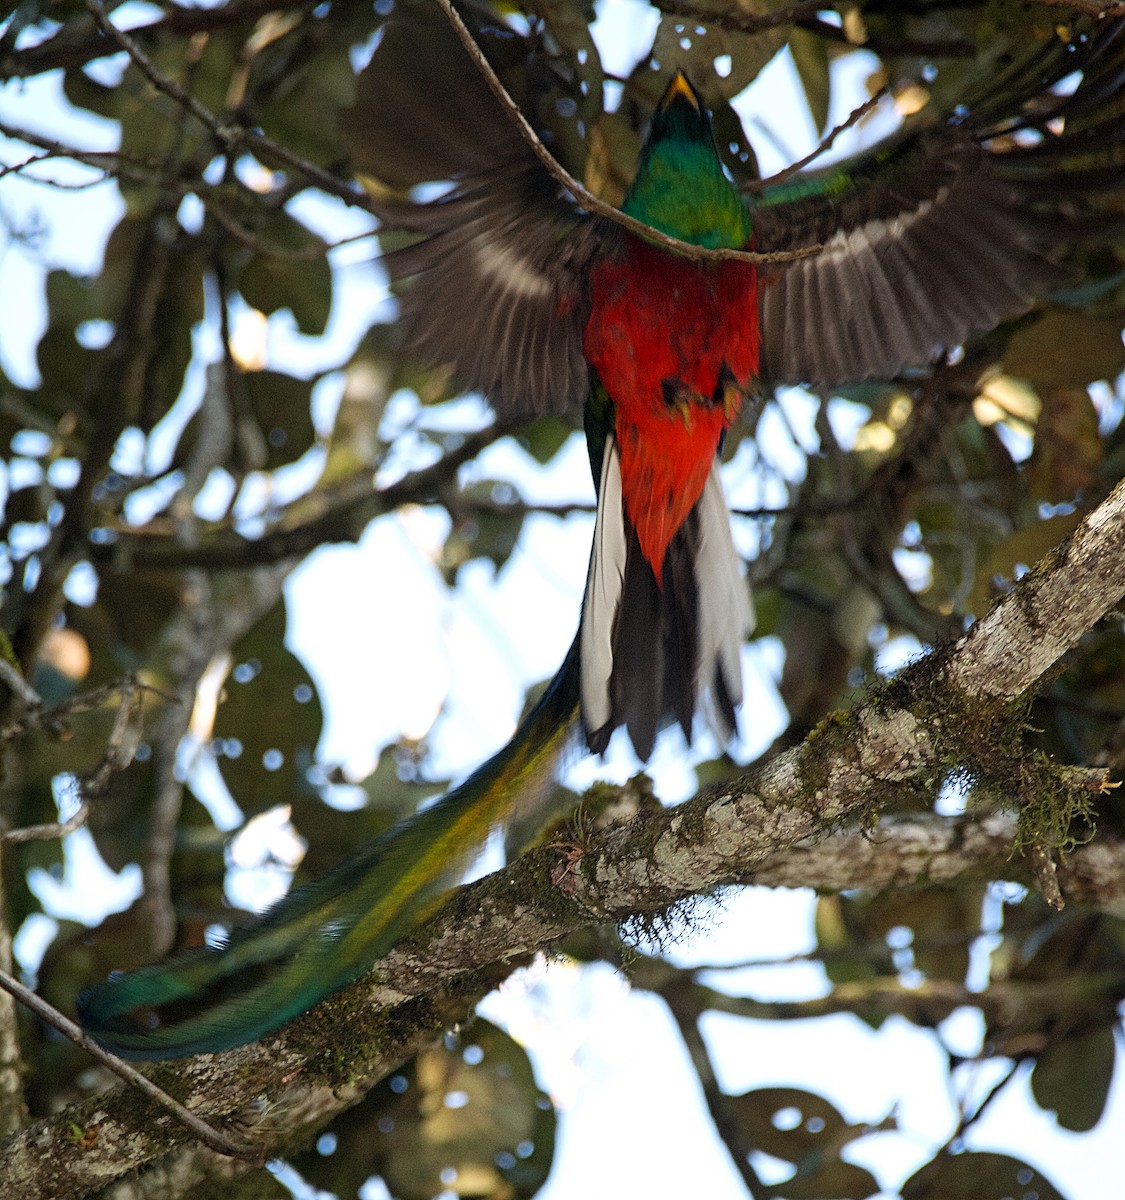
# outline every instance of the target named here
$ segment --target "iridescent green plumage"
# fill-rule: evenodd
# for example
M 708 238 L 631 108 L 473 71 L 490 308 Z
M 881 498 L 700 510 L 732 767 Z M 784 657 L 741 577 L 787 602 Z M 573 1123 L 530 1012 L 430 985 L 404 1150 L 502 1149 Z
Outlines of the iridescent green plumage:
M 115 978 L 87 990 L 78 1000 L 79 1015 L 86 1029 L 106 1048 L 133 1059 L 162 1059 L 217 1051 L 255 1040 L 287 1023 L 328 995 L 362 975 L 404 935 L 434 912 L 493 828 L 537 798 L 548 784 L 577 712 L 577 657 L 574 650 L 508 744 L 455 789 L 368 845 L 320 879 L 288 895 L 250 927 L 234 932 L 224 945 L 204 948 Z

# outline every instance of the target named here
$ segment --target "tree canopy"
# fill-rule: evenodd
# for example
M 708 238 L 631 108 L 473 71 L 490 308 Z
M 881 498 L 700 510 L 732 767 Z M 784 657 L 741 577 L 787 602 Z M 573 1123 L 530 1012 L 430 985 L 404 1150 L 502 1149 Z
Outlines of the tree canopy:
M 1013 1154 L 974 1141 L 974 1130 L 1006 1088 L 1079 1135 L 1109 1120 L 1125 986 L 1125 824 L 1116 787 L 1125 758 L 1125 382 L 1125 194 L 1066 253 L 1072 283 L 923 371 L 825 393 L 779 389 L 725 441 L 735 532 L 759 609 L 754 644 L 777 668 L 784 729 L 726 752 L 665 737 L 697 794 L 665 808 L 660 774 L 556 797 L 565 818 L 533 852 L 463 889 L 366 977 L 262 1043 L 145 1071 L 246 1155 L 219 1154 L 169 1110 L 123 1083 L 5 993 L 0 1000 L 0 1177 L 26 1197 L 287 1196 L 296 1178 L 347 1199 L 378 1175 L 394 1197 L 535 1195 L 555 1158 L 556 1107 L 517 1036 L 473 1014 L 479 1000 L 538 953 L 613 966 L 668 1007 L 719 1138 L 753 1200 L 1075 1198 L 1080 1194 L 1037 1165 L 1034 1139 Z M 311 665 L 293 651 L 289 578 L 323 546 L 357 544 L 377 524 L 424 512 L 440 531 L 432 563 L 451 596 L 485 563 L 502 582 L 546 527 L 590 529 L 591 491 L 558 503 L 515 479 L 555 468 L 581 439 L 581 415 L 496 420 L 405 351 L 393 297 L 379 304 L 378 227 L 371 205 L 462 171 L 480 150 L 486 85 L 435 0 L 226 0 L 204 7 L 23 0 L 0 26 L 3 150 L 0 377 L 2 485 L 0 964 L 66 1015 L 83 986 L 203 940 L 249 916 L 227 886 L 244 867 L 232 848 L 257 817 L 284 819 L 306 847 L 284 882 L 312 879 L 441 791 L 430 750 L 457 713 L 391 739 L 366 778 L 353 778 L 319 751 L 328 704 Z M 1048 40 L 1087 29 L 1122 6 L 967 0 L 866 0 L 853 4 L 638 0 L 629 70 L 608 67 L 591 5 L 552 0 L 493 6 L 460 9 L 498 78 L 559 163 L 602 201 L 619 204 L 669 68 L 682 66 L 705 95 L 728 170 L 752 194 L 774 123 L 767 106 L 745 130 L 741 114 L 767 64 L 787 55 L 820 149 L 944 116 Z M 731 1093 L 708 1021 L 717 1013 L 757 1031 L 845 1014 L 877 1031 L 901 1019 L 933 1039 L 958 1116 L 954 1129 L 916 1131 L 894 1110 L 866 1125 L 844 1111 L 850 1081 L 827 1056 L 816 1089 L 792 1080 Z M 723 917 L 723 897 L 746 885 L 815 889 L 814 989 L 767 1000 L 676 958 L 675 940 Z M 126 909 L 91 922 L 56 918 L 39 878 L 61 874 L 78 829 L 111 871 L 139 867 L 139 895 Z M 908 1171 L 873 1171 L 852 1153 L 875 1135 L 930 1138 Z M 969 1009 L 980 1031 L 973 1052 L 949 1043 L 944 1023 Z M 394 584 L 383 561 L 369 579 L 371 621 Z M 82 223 L 98 197 L 112 217 L 103 245 Z M 22 309 L 25 280 L 44 290 L 42 329 Z M 1101 113 L 1125 121 L 1121 67 Z M 398 696 L 406 682 L 389 674 L 366 685 Z M 839 106 L 845 72 L 867 92 Z M 428 633 L 402 626 L 393 637 L 412 646 Z

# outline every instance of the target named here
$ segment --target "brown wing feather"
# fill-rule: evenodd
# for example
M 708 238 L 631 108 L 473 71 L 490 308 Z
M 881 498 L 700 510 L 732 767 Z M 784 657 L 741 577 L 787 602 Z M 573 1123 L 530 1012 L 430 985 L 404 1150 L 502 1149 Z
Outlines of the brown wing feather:
M 1125 188 L 1125 125 L 1121 97 L 1125 82 L 1125 27 L 1118 21 L 1074 49 L 1048 47 L 967 118 L 901 137 L 851 176 L 836 171 L 832 187 L 754 209 L 756 245 L 766 251 L 822 243 L 820 254 L 765 271 L 761 290 L 762 374 L 772 384 L 805 383 L 824 388 L 897 375 L 1031 307 L 1037 298 L 1072 279 L 1060 260 L 1065 247 L 1094 229 L 1110 231 L 1114 217 L 1102 200 Z M 1086 72 L 1072 96 L 1059 96 L 1048 90 L 1075 68 Z M 1040 140 L 1010 135 L 1034 129 Z M 1046 120 L 1066 122 L 1061 133 Z M 1108 117 L 1101 107 L 1108 103 L 1117 109 Z
M 400 293 L 408 345 L 428 362 L 451 364 L 461 387 L 481 390 L 497 410 L 506 414 L 556 412 L 585 403 L 589 382 L 581 338 L 589 310 L 585 271 L 593 256 L 613 253 L 618 243 L 615 226 L 579 212 L 536 160 L 521 156 L 514 164 L 464 179 L 449 195 L 423 205 L 402 200 L 378 203 L 385 229 L 420 235 L 416 242 L 386 255 L 384 261 Z

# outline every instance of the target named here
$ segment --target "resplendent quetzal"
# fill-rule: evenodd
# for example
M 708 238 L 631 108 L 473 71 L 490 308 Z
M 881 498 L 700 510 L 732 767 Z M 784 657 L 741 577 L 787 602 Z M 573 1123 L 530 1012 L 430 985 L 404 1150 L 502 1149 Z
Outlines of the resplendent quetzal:
M 760 271 L 752 263 L 687 259 L 579 210 L 524 145 L 508 138 L 505 158 L 461 179 L 449 195 L 429 204 L 381 201 L 386 226 L 419 238 L 387 257 L 393 278 L 404 281 L 404 315 L 416 350 L 432 362 L 451 362 L 462 385 L 481 389 L 499 411 L 541 413 L 584 404 L 599 504 L 580 632 L 556 677 L 507 745 L 457 788 L 230 937 L 226 946 L 202 948 L 90 988 L 78 1001 L 83 1023 L 102 1045 L 132 1058 L 165 1058 L 229 1048 L 273 1031 L 364 972 L 435 908 L 494 826 L 535 800 L 580 712 L 588 746 L 600 751 L 621 724 L 645 758 L 664 719 L 689 729 L 698 699 L 706 698 L 720 733 L 730 733 L 741 692 L 739 654 L 751 617 L 715 464 L 721 437 L 761 381 L 828 386 L 898 373 L 1029 307 L 1036 297 L 1066 278 L 1055 257 L 1091 220 L 1091 198 L 1125 182 L 1125 123 L 1115 111 L 1125 77 L 1122 23 L 1105 22 L 1073 46 L 1054 40 L 995 82 L 994 89 L 956 118 L 900 135 L 852 163 L 767 190 L 748 206 L 723 171 L 701 98 L 682 74 L 674 75 L 656 111 L 624 209 L 657 229 L 698 245 L 784 250 L 820 243 L 819 254 Z M 1074 70 L 1084 76 L 1069 96 L 1051 90 Z M 414 128 L 391 132 L 406 145 L 420 136 Z
M 761 381 L 830 387 L 896 375 L 1029 308 L 1037 297 L 1067 279 L 1054 254 L 1073 238 L 1091 195 L 1122 186 L 1121 113 L 1099 120 L 1099 107 L 1120 90 L 1125 64 L 1117 25 L 1107 24 L 1073 48 L 1053 37 L 957 118 L 901 135 L 853 162 L 777 186 L 746 203 L 723 169 L 702 100 L 683 74 L 675 73 L 657 107 L 623 210 L 655 229 L 700 246 L 785 251 L 820 244 L 819 254 L 762 269 L 744 261 L 694 261 L 578 208 L 522 142 L 504 148 L 505 159 L 459 179 L 454 192 L 431 203 L 385 203 L 384 224 L 419 240 L 385 259 L 400 291 L 408 334 L 416 352 L 431 363 L 450 363 L 461 386 L 482 391 L 500 413 L 543 413 L 585 407 L 592 460 L 601 480 L 593 549 L 580 629 L 581 713 L 586 743 L 596 753 L 623 724 L 642 760 L 649 757 L 659 725 L 672 718 L 690 739 L 693 714 L 700 700 L 719 736 L 731 734 L 741 693 L 740 648 L 753 621 L 715 465 L 720 440 Z M 1072 96 L 1054 96 L 1049 89 L 1084 64 L 1091 68 Z M 1112 165 L 1089 160 L 1100 147 Z

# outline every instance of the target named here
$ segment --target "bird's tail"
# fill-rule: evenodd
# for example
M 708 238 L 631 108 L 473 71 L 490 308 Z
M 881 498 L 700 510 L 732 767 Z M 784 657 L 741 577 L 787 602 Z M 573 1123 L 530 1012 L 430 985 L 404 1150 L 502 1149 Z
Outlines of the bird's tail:
M 578 656 L 576 640 L 558 673 L 507 745 L 458 786 L 429 807 L 393 828 L 316 881 L 291 893 L 249 927 L 234 932 L 223 946 L 199 948 L 164 962 L 114 977 L 85 991 L 78 999 L 79 1018 L 92 1037 L 104 1047 L 128 1059 L 163 1059 L 224 1050 L 259 1038 L 280 1027 L 365 972 L 407 932 L 435 911 L 492 829 L 545 794 L 578 711 Z
M 670 720 L 678 722 L 690 742 L 695 710 L 700 707 L 721 742 L 729 740 L 736 730 L 736 711 L 742 700 L 741 647 L 755 626 L 753 605 L 734 544 L 717 461 L 712 464 L 701 496 L 670 540 L 659 582 L 645 557 L 623 502 L 620 460 L 614 434 L 608 433 L 601 444 L 601 470 L 594 543 L 584 602 L 580 635 L 582 722 L 589 750 L 603 753 L 615 729 L 624 724 L 639 758 L 649 759 L 658 729 Z

